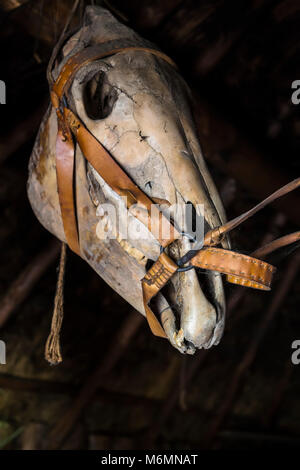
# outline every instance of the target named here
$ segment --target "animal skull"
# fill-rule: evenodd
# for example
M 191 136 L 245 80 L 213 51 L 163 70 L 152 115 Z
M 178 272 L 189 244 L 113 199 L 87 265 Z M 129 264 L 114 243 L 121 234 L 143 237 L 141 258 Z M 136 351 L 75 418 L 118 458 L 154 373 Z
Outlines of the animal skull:
M 191 115 L 189 104 L 190 96 L 188 87 L 176 70 L 163 60 L 151 54 L 140 51 L 130 51 L 125 54 L 117 54 L 85 65 L 78 72 L 72 84 L 70 101 L 73 109 L 89 130 L 104 146 L 139 187 L 154 201 L 183 206 L 191 203 L 200 218 L 199 205 L 204 206 L 205 232 L 225 222 L 224 211 L 216 189 L 205 165 Z M 83 257 L 102 278 L 137 310 L 145 316 L 140 282 L 144 275 L 148 261 L 157 259 L 160 247 L 153 235 L 134 217 L 134 213 L 129 214 L 119 195 L 112 190 L 86 160 L 77 145 L 76 152 L 76 201 L 81 253 Z M 221 275 L 215 272 L 198 273 L 194 270 L 176 273 L 163 291 L 156 297 L 156 310 L 171 344 L 181 352 L 193 354 L 196 348 L 207 348 L 219 342 L 224 328 L 225 304 Z M 57 190 L 55 159 L 55 146 L 57 130 L 56 112 L 50 107 L 42 122 L 31 157 L 29 167 L 28 194 L 33 210 L 43 226 L 61 240 L 65 240 Z M 149 45 L 133 31 L 120 23 L 105 9 L 91 6 L 86 8 L 83 27 L 67 41 L 62 52 L 62 57 L 54 71 L 56 77 L 67 59 L 86 46 L 114 40 L 132 40 L 139 46 Z M 170 244 L 169 253 L 174 259 L 181 258 L 191 247 L 190 241 L 184 237 Z M 118 217 L 128 217 L 132 230 L 125 239 L 120 228 L 116 228 L 108 207 L 113 207 Z M 184 230 L 183 223 L 176 210 L 171 210 L 173 219 Z

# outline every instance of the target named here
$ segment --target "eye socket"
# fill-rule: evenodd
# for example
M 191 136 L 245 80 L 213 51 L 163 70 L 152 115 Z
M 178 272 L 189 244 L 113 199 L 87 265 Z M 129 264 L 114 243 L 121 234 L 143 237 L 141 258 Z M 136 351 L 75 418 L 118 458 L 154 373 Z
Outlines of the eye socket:
M 86 84 L 83 91 L 83 100 L 86 112 L 89 118 L 95 120 L 103 119 L 107 117 L 111 114 L 114 104 L 117 98 L 118 94 L 115 88 L 110 85 L 107 80 L 105 72 L 101 71 L 94 75 Z

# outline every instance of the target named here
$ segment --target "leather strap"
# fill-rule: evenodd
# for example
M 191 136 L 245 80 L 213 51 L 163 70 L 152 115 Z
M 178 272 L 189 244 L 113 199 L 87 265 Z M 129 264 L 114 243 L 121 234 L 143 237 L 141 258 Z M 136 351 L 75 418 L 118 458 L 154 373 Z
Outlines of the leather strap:
M 83 66 L 91 61 L 120 53 L 125 53 L 133 50 L 147 52 L 155 55 L 176 67 L 173 61 L 162 52 L 151 48 L 134 46 L 113 48 L 103 51 L 103 43 L 82 50 L 69 59 L 63 67 L 54 85 L 51 81 L 51 100 L 57 114 L 58 128 L 56 147 L 56 166 L 58 191 L 64 229 L 67 242 L 71 249 L 80 255 L 79 239 L 73 187 L 74 171 L 74 144 L 71 131 L 84 156 L 111 188 L 121 196 L 125 196 L 128 209 L 135 203 L 140 209 L 135 215 L 159 241 L 162 247 L 166 247 L 181 235 L 150 199 L 132 180 L 97 139 L 92 135 L 81 121 L 67 106 L 65 99 L 76 73 Z M 200 250 L 190 252 L 186 256 L 192 267 L 206 269 L 226 274 L 228 282 L 263 290 L 270 290 L 271 281 L 276 268 L 252 256 L 264 256 L 277 249 L 300 239 L 300 232 L 283 237 L 257 250 L 250 256 L 214 247 L 220 244 L 225 235 L 271 202 L 300 186 L 300 177 L 280 189 L 250 210 L 223 225 L 207 232 L 204 239 L 204 247 Z M 166 337 L 163 327 L 150 307 L 151 300 L 155 297 L 178 270 L 178 266 L 164 251 L 142 279 L 143 300 L 147 319 L 152 332 L 157 336 Z M 169 237 L 165 239 L 162 232 L 162 226 L 169 228 Z
M 64 120 L 58 120 L 58 130 L 56 142 L 56 169 L 58 193 L 64 229 L 67 242 L 72 251 L 80 255 L 79 241 L 75 209 L 73 188 L 74 162 L 74 145 L 70 130 L 68 127 L 64 126 Z
M 297 178 L 279 189 L 248 211 L 239 216 L 223 225 L 212 230 L 208 232 L 205 236 L 204 241 L 204 246 L 208 245 L 211 246 L 219 244 L 223 239 L 226 234 L 238 226 L 259 211 L 277 199 L 287 194 L 300 186 L 300 178 Z
M 295 232 L 277 239 L 259 248 L 252 253 L 251 252 L 251 256 L 262 258 L 273 252 L 278 249 L 286 246 L 296 242 L 300 240 L 300 231 L 296 231 L 298 232 Z
M 219 272 L 223 274 L 227 274 L 227 281 L 248 287 L 264 290 L 270 290 L 271 281 L 276 268 L 269 264 L 249 256 L 237 253 L 232 251 L 219 248 L 203 248 L 191 259 L 191 264 L 195 267 Z M 154 335 L 162 337 L 166 337 L 165 333 L 157 317 L 152 310 L 150 306 L 150 302 L 161 290 L 171 278 L 178 269 L 178 267 L 171 258 L 162 252 L 158 259 L 148 271 L 142 280 L 143 298 L 147 321 L 151 330 Z
M 155 315 L 149 305 L 152 298 L 156 296 L 177 270 L 178 266 L 176 264 L 166 253 L 162 253 L 157 260 L 148 271 L 142 280 L 142 284 L 143 298 L 147 321 L 151 330 L 154 335 L 162 337 L 166 337 L 166 335 L 163 328 Z
M 106 150 L 100 142 L 90 133 L 79 119 L 71 110 L 65 108 L 66 120 L 74 135 L 76 140 L 80 147 L 84 156 L 110 187 L 118 194 L 125 197 L 128 209 L 134 204 L 138 210 L 135 213 L 136 217 L 140 220 L 157 239 L 163 248 L 180 236 L 178 232 L 175 228 L 157 207 L 153 201 L 138 187 Z M 168 232 L 169 239 L 163 239 L 163 230 Z
M 219 272 L 227 275 L 227 280 L 230 282 L 243 285 L 249 287 L 266 290 L 270 290 L 271 281 L 276 268 L 269 264 L 256 258 L 228 250 L 213 247 L 215 248 L 204 248 L 198 252 L 198 254 L 192 258 L 191 263 L 194 266 L 200 268 Z

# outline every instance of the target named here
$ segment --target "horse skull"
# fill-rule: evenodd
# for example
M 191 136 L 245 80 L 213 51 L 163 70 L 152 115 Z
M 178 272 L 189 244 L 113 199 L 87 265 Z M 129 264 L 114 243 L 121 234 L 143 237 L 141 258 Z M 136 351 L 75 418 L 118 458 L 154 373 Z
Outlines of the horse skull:
M 150 198 L 161 203 L 166 202 L 171 208 L 192 205 L 196 217 L 201 217 L 199 206 L 204 208 L 205 231 L 221 224 L 225 219 L 224 211 L 217 192 L 205 164 L 194 127 L 189 105 L 190 97 L 188 87 L 175 69 L 161 59 L 141 51 L 130 51 L 90 63 L 80 69 L 73 82 L 69 99 L 74 110 L 90 131 L 105 147 L 134 181 Z M 157 259 L 160 247 L 153 235 L 126 208 L 121 199 L 86 161 L 77 145 L 76 152 L 76 204 L 82 256 L 104 280 L 143 315 L 144 311 L 140 279 L 144 276 L 148 261 Z M 164 290 L 156 299 L 156 311 L 173 346 L 183 353 L 193 354 L 196 348 L 207 348 L 219 342 L 224 328 L 225 305 L 221 275 L 213 272 L 199 274 L 194 269 L 186 272 L 176 273 Z M 55 145 L 57 126 L 55 111 L 50 107 L 43 121 L 31 156 L 29 168 L 28 193 L 32 207 L 41 223 L 60 240 L 65 241 L 57 191 L 55 163 Z M 120 23 L 107 11 L 99 7 L 87 7 L 82 28 L 68 40 L 63 49 L 63 57 L 56 67 L 57 75 L 68 57 L 87 45 L 114 40 L 122 41 L 129 38 L 139 45 L 146 44 L 136 33 Z M 170 254 L 175 260 L 184 255 L 192 246 L 186 237 L 173 242 L 169 249 Z M 115 225 L 109 207 L 114 208 L 115 215 L 121 220 L 130 220 L 131 232 L 124 236 L 124 227 Z M 183 222 L 176 210 L 166 209 L 172 212 L 173 220 L 184 230 Z

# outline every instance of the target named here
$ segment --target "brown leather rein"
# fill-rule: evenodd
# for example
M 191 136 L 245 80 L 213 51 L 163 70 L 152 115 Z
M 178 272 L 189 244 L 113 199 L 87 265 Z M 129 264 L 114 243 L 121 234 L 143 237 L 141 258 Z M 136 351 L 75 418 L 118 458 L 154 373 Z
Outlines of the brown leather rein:
M 250 256 L 217 247 L 222 241 L 225 235 L 268 204 L 298 187 L 300 183 L 300 177 L 281 188 L 249 211 L 219 227 L 209 230 L 204 237 L 203 247 L 199 250 L 191 250 L 176 263 L 163 250 L 182 235 L 164 215 L 153 201 L 138 187 L 97 139 L 89 131 L 83 123 L 68 106 L 67 95 L 76 74 L 80 68 L 92 61 L 117 54 L 133 51 L 140 51 L 154 55 L 175 67 L 174 62 L 160 50 L 136 46 L 115 48 L 103 53 L 103 44 L 88 47 L 72 56 L 64 65 L 56 81 L 50 84 L 52 105 L 56 111 L 58 127 L 56 146 L 56 168 L 58 193 L 64 230 L 67 243 L 74 252 L 81 256 L 74 195 L 74 160 L 75 152 L 74 141 L 78 144 L 85 158 L 116 193 L 125 198 L 128 210 L 132 205 L 142 206 L 147 211 L 137 211 L 136 216 L 158 240 L 161 246 L 161 254 L 141 280 L 145 312 L 152 332 L 157 336 L 166 337 L 163 327 L 149 305 L 152 298 L 156 296 L 177 271 L 196 267 L 226 274 L 227 280 L 232 283 L 263 290 L 270 290 L 273 275 L 276 270 L 275 267 L 255 257 L 262 257 L 277 249 L 300 239 L 300 231 L 281 238 L 257 250 Z M 169 239 L 164 239 L 162 233 L 162 224 L 169 224 Z

